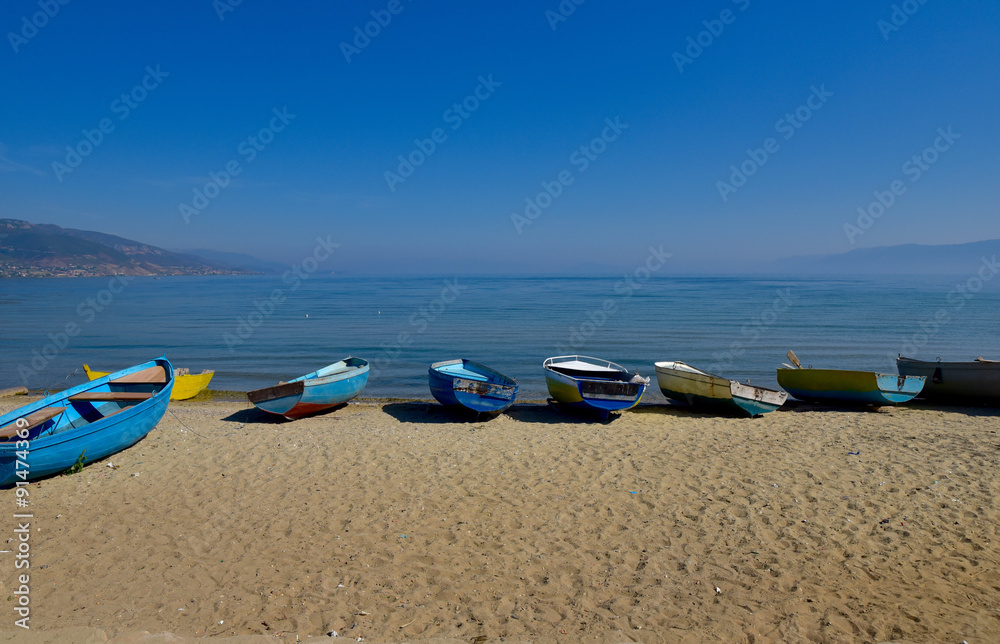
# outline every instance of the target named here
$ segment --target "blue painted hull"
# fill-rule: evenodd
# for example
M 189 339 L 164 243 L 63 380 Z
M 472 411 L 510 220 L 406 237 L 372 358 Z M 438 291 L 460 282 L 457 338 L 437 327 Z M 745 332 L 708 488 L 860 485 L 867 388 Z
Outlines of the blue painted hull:
M 28 431 L 27 450 L 19 437 L 0 441 L 0 486 L 8 486 L 18 481 L 35 479 L 63 472 L 72 467 L 81 457 L 88 463 L 107 457 L 131 446 L 146 436 L 160 421 L 167 408 L 173 385 L 173 368 L 164 357 L 122 370 L 52 395 L 0 417 L 0 428 L 45 408 L 65 407 L 65 411 Z M 129 404 L 118 401 L 70 401 L 69 397 L 84 393 L 125 391 L 150 392 L 152 396 L 135 404 Z M 166 384 L 121 386 L 109 382 L 154 366 L 162 366 L 166 373 Z M 18 471 L 28 471 L 26 476 L 19 476 Z
M 369 363 L 361 358 L 349 357 L 343 360 L 311 373 L 274 387 L 248 392 L 248 399 L 261 410 L 290 419 L 294 419 L 313 414 L 347 402 L 361 393 L 367 384 L 369 373 Z
M 519 386 L 515 380 L 481 364 L 462 359 L 439 362 L 432 364 L 428 372 L 429 388 L 435 399 L 442 404 L 448 406 L 465 408 L 478 413 L 499 413 L 513 405 Z
M 629 372 L 619 365 L 599 359 L 582 356 L 562 356 L 548 359 L 543 363 L 547 387 L 552 398 L 566 408 L 594 412 L 605 418 L 613 411 L 622 411 L 637 405 L 649 381 Z M 597 367 L 592 370 L 571 368 L 566 365 Z M 609 366 L 601 366 L 604 362 Z

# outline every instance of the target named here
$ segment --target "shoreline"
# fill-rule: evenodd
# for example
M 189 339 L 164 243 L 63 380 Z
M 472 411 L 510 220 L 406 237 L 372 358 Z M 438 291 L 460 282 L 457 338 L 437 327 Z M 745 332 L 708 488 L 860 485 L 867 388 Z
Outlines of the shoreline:
M 991 402 L 976 403 L 971 400 L 960 404 L 947 404 L 918 398 L 896 405 L 874 406 L 824 403 L 798 400 L 789 395 L 787 401 L 773 413 L 795 411 L 867 412 L 871 413 L 895 409 L 918 409 L 962 413 L 973 410 L 987 414 L 991 411 L 1000 416 L 1000 407 Z M 170 405 L 194 403 L 248 403 L 246 391 L 204 389 L 192 398 L 184 400 L 171 400 Z M 684 413 L 693 416 L 728 418 L 709 411 L 691 409 L 664 398 L 656 401 L 641 400 L 634 408 L 612 413 L 612 417 L 642 408 L 660 408 Z M 394 403 L 425 403 L 445 409 L 428 391 L 427 397 L 374 397 L 358 396 L 348 401 L 345 405 L 361 404 L 372 405 L 382 405 Z M 21 396 L 39 398 L 44 397 L 44 390 L 27 389 L 23 387 L 15 387 L 0 391 L 0 399 L 15 399 Z M 519 399 L 510 407 L 515 410 L 520 406 L 551 406 L 550 398 Z M 570 414 L 569 418 L 587 418 L 585 413 Z M 644 397 L 650 393 L 662 397 L 658 389 L 653 388 Z M 750 420 L 754 419 L 735 416 L 731 418 Z M 48 390 L 50 395 L 62 390 Z
M 284 641 L 337 634 L 379 643 L 455 637 L 459 641 L 691 642 L 696 641 L 987 641 L 1000 638 L 1000 614 L 992 598 L 1000 581 L 1000 475 L 1000 409 L 896 407 L 874 412 L 797 408 L 749 420 L 695 414 L 650 403 L 603 422 L 586 422 L 542 405 L 523 404 L 493 419 L 456 418 L 439 405 L 425 401 L 355 402 L 328 413 L 291 422 L 269 418 L 244 400 L 174 402 L 156 429 L 135 446 L 73 474 L 32 482 L 31 634 L 42 638 L 62 629 L 97 629 L 110 636 L 147 631 L 189 638 L 263 636 Z M 0 553 L 1 589 L 11 593 L 17 582 L 12 561 Z M 24 397 L 0 398 L 2 412 L 21 406 Z M 10 617 L 0 639 L 21 635 Z M 0 501 L 14 511 L 14 493 L 4 489 Z

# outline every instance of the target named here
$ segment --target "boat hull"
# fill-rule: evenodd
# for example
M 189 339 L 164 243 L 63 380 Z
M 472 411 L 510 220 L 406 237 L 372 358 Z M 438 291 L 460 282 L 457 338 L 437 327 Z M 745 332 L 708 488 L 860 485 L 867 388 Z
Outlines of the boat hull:
M 984 403 L 1000 405 L 1000 362 L 986 361 L 954 362 L 920 361 L 900 356 L 897 360 L 897 367 L 900 375 L 911 376 L 922 376 L 926 378 L 926 383 L 919 397 L 942 403 Z
M 850 404 L 875 405 L 892 405 L 906 402 L 914 398 L 921 390 L 925 381 L 924 377 L 902 376 L 863 371 L 820 369 L 788 369 L 778 368 L 777 373 L 778 383 L 794 397 L 801 400 Z
M 175 375 L 173 389 L 171 395 L 170 400 L 186 400 L 195 396 L 203 390 L 207 388 L 214 375 L 215 371 L 206 371 L 200 374 L 191 374 Z M 92 371 L 87 364 L 83 364 L 83 368 L 89 380 L 95 380 L 110 375 L 111 372 Z
M 64 472 L 78 462 L 89 463 L 110 456 L 135 444 L 147 435 L 160 421 L 168 406 L 173 384 L 173 369 L 165 357 L 125 369 L 54 394 L 0 417 L 0 428 L 34 413 L 57 407 L 64 407 L 65 411 L 30 430 L 26 450 L 23 441 L 16 437 L 0 442 L 0 486 L 7 486 L 22 480 L 31 480 Z M 138 385 L 127 389 L 132 392 L 146 391 L 152 393 L 150 397 L 134 404 L 117 400 L 95 401 L 70 401 L 69 397 L 87 393 L 121 391 L 127 388 L 110 382 L 155 366 L 162 366 L 166 374 L 166 384 Z M 27 470 L 25 478 L 18 475 L 18 470 Z
M 630 373 L 622 367 L 607 362 L 615 368 L 589 373 L 584 371 L 560 372 L 560 364 L 567 364 L 572 361 L 552 362 L 564 358 L 579 358 L 579 356 L 568 356 L 560 358 L 550 358 L 543 364 L 548 392 L 555 401 L 570 408 L 597 412 L 605 416 L 614 411 L 620 411 L 632 408 L 640 401 L 648 381 Z M 585 359 L 604 362 L 593 358 Z
M 698 370 L 683 363 L 675 362 L 659 362 L 654 364 L 660 391 L 669 399 L 694 408 L 707 410 L 722 414 L 752 417 L 773 411 L 779 408 L 787 399 L 787 393 L 740 383 Z
M 509 408 L 513 403 L 519 388 L 515 380 L 481 364 L 466 360 L 460 359 L 435 363 L 428 369 L 428 379 L 430 391 L 436 400 L 446 406 L 465 408 L 478 413 L 499 413 Z
M 363 359 L 350 357 L 344 360 L 277 386 L 248 392 L 248 398 L 256 406 L 263 411 L 290 419 L 295 419 L 314 414 L 347 402 L 361 393 L 367 384 L 369 373 L 369 363 Z

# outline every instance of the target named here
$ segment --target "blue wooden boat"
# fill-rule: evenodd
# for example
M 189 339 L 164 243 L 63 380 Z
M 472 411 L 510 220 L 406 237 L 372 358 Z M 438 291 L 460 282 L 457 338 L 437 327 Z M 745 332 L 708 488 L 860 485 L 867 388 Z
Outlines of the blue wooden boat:
M 355 357 L 348 357 L 340 361 L 313 372 L 276 386 L 248 392 L 247 396 L 251 402 L 261 410 L 290 419 L 294 419 L 320 412 L 348 401 L 360 394 L 367 384 L 369 373 L 369 365 L 366 360 Z
M 499 413 L 512 406 L 518 390 L 518 384 L 515 380 L 484 365 L 465 359 L 456 359 L 434 363 L 430 367 L 428 373 L 430 391 L 436 400 L 445 406 L 462 407 L 478 413 Z
M 610 412 L 631 408 L 637 404 L 650 380 L 630 372 L 622 366 L 606 360 L 584 356 L 573 355 L 547 358 L 543 364 L 549 393 L 556 402 L 567 407 L 596 412 L 606 418 Z
M 164 356 L 108 375 L 49 396 L 0 417 L 0 487 L 63 472 L 77 464 L 89 463 L 106 457 L 129 447 L 145 437 L 160 421 L 167 408 L 174 381 L 173 367 Z

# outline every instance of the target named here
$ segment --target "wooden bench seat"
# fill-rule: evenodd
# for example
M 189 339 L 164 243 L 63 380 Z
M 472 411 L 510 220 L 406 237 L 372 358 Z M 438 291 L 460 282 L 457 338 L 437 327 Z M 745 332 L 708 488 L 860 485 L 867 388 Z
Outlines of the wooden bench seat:
M 29 424 L 18 427 L 17 421 L 3 426 L 0 430 L 0 439 L 8 439 L 14 437 L 20 429 L 30 429 L 47 421 L 57 416 L 64 411 L 67 407 L 46 407 L 21 418 Z
M 154 394 L 150 392 L 116 392 L 97 391 L 93 392 L 85 392 L 68 397 L 68 401 L 140 401 L 150 399 Z
M 114 384 L 132 384 L 139 383 L 162 384 L 166 384 L 166 371 L 164 367 L 158 365 L 153 367 L 147 368 L 109 381 Z

